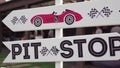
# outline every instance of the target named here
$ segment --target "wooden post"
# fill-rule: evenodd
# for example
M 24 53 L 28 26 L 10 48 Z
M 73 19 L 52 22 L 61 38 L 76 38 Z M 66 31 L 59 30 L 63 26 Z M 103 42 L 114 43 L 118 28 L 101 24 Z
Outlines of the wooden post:
M 0 22 L 0 52 L 2 51 L 2 22 Z M 0 14 L 0 21 L 2 21 L 2 15 Z M 1 12 L 0 12 L 1 13 Z
M 55 32 L 55 36 L 56 38 L 63 37 L 63 29 L 56 29 Z M 55 62 L 55 68 L 63 68 L 63 61 L 57 61 L 59 62 Z M 63 4 L 63 0 L 55 0 L 55 5 L 62 5 Z

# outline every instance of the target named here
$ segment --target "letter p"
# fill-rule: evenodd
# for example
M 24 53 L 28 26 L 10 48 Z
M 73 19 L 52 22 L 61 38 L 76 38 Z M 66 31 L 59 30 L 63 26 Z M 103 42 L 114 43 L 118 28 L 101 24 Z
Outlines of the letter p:
M 16 55 L 20 55 L 22 51 L 22 47 L 18 44 L 12 44 L 12 59 L 16 59 Z

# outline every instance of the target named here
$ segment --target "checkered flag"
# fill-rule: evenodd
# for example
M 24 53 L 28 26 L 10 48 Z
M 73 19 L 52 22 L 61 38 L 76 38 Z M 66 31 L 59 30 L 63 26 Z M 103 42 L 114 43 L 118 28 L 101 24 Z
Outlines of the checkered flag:
M 17 23 L 18 19 L 16 16 L 14 17 L 13 18 L 11 21 L 14 25 Z
M 96 16 L 98 12 L 98 10 L 94 8 L 92 8 L 89 14 L 88 12 L 88 15 L 92 18 L 96 17 Z
M 23 24 L 26 24 L 24 23 L 28 20 L 27 19 L 23 14 L 23 17 L 22 15 L 20 19 Z
M 96 10 L 98 9 L 92 8 L 89 14 L 88 12 L 88 15 L 92 18 L 97 18 L 99 16 L 105 17 L 103 16 L 109 17 L 113 11 L 108 8 L 110 7 L 105 7 L 100 11 Z
M 103 16 L 109 17 L 113 11 L 108 8 L 110 7 L 105 7 L 100 11 L 105 15 Z
M 53 46 L 51 49 L 52 53 L 55 55 L 57 55 L 59 51 L 56 47 L 57 46 Z
M 44 56 L 45 56 L 49 50 L 48 51 L 47 47 L 43 47 L 41 51 L 39 52 Z

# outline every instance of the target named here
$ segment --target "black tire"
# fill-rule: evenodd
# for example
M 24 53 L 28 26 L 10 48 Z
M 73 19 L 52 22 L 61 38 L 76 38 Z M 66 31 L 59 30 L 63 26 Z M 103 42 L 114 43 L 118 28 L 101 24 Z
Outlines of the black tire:
M 74 23 L 74 16 L 70 14 L 68 14 L 65 18 L 65 23 L 68 25 L 70 25 Z
M 42 19 L 40 17 L 36 17 L 34 20 L 34 25 L 37 27 L 41 26 L 42 22 Z

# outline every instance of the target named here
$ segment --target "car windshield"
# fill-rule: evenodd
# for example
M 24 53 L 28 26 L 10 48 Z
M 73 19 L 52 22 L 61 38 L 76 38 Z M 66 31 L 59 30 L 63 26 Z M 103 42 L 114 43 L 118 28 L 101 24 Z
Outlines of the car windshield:
M 68 9 L 67 9 L 64 11 L 73 11 Z
M 53 14 L 57 14 L 57 12 L 53 11 L 52 15 Z

